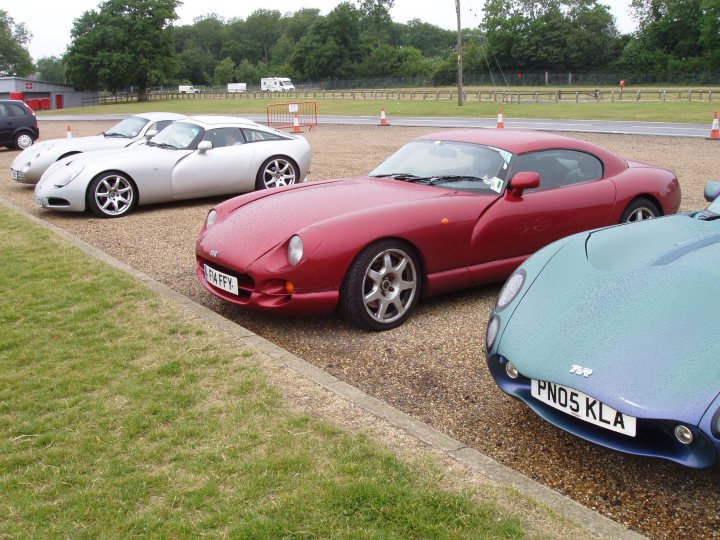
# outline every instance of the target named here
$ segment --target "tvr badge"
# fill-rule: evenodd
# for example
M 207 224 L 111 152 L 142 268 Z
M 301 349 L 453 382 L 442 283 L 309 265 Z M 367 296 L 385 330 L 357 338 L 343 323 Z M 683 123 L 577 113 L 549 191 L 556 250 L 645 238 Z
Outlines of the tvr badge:
M 218 255 L 218 251 L 215 249 L 211 249 L 210 252 L 210 256 L 213 257 L 217 257 Z
M 573 364 L 570 369 L 570 373 L 580 376 L 586 377 L 586 378 L 592 375 L 593 371 L 591 368 L 585 367 L 578 365 Z

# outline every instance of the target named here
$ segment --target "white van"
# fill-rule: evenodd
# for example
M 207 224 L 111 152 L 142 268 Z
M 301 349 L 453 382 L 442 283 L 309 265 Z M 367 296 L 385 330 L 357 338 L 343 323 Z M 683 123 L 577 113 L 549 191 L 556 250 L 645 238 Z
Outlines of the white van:
M 239 93 L 246 92 L 246 83 L 240 83 L 236 82 L 234 83 L 228 83 L 227 86 L 227 92 L 230 93 Z
M 178 93 L 200 93 L 200 89 L 196 89 L 191 85 L 180 85 L 178 88 Z
M 272 77 L 268 78 L 261 78 L 261 91 L 274 92 L 282 92 L 295 91 L 295 88 L 291 80 L 292 79 L 281 77 Z

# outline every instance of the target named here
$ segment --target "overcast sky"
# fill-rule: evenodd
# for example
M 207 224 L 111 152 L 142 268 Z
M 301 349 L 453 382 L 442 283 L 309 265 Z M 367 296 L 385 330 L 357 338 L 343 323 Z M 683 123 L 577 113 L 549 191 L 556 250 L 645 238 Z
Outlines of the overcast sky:
M 16 23 L 23 23 L 32 34 L 33 38 L 28 48 L 34 60 L 48 56 L 61 56 L 70 42 L 70 32 L 74 20 L 87 11 L 96 9 L 101 0 L 64 0 L 51 9 L 43 2 L 17 0 L 6 4 L 2 9 L 6 10 Z M 191 24 L 194 18 L 215 12 L 225 19 L 245 18 L 257 9 L 277 10 L 284 14 L 295 12 L 302 8 L 318 8 L 324 16 L 342 0 L 186 0 L 176 11 L 180 18 L 175 24 Z M 435 0 L 424 2 L 416 0 L 395 0 L 391 15 L 394 21 L 402 23 L 415 18 L 448 29 L 455 29 L 457 25 L 455 0 Z M 630 16 L 627 0 L 604 0 L 604 4 L 609 5 L 621 33 L 633 32 L 636 26 Z M 462 27 L 467 28 L 477 27 L 481 20 L 484 0 L 460 0 Z

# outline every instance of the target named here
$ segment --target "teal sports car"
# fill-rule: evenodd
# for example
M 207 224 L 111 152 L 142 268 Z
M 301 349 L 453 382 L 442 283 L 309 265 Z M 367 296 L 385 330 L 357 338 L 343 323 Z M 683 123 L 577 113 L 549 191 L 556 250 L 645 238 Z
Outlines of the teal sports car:
M 697 470 L 716 467 L 720 450 L 720 334 L 715 310 L 720 303 L 720 181 L 707 183 L 704 196 L 711 204 L 704 210 L 576 234 L 552 243 L 532 256 L 508 278 L 489 317 L 485 344 L 487 364 L 499 388 L 523 402 L 547 422 L 593 443 L 630 454 L 666 459 Z

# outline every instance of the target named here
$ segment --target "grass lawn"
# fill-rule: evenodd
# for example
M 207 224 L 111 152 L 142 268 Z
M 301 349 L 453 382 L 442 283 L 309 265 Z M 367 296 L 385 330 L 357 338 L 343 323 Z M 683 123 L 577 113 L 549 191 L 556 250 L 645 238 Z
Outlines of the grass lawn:
M 349 433 L 327 422 L 293 412 L 259 367 L 258 353 L 235 345 L 221 332 L 203 326 L 132 278 L 90 257 L 22 217 L 0 206 L 0 325 L 0 537 L 18 538 L 155 536 L 173 538 L 211 535 L 244 538 L 516 538 L 528 535 L 524 522 L 470 492 L 441 490 L 442 474 L 427 461 L 405 463 L 361 433 Z
M 394 99 L 336 99 L 308 96 L 301 92 L 290 96 L 280 95 L 255 99 L 242 94 L 218 94 L 214 97 L 190 96 L 185 95 L 181 98 L 137 103 L 106 105 L 47 111 L 40 111 L 38 117 L 66 114 L 89 114 L 118 113 L 131 114 L 139 112 L 159 110 L 190 114 L 206 113 L 213 114 L 265 114 L 268 105 L 296 101 L 316 101 L 319 115 L 339 115 L 378 116 L 382 106 L 388 115 L 417 117 L 430 116 L 495 118 L 501 107 L 506 120 L 514 118 L 587 119 L 629 121 L 646 121 L 711 124 L 714 111 L 720 110 L 720 90 L 710 102 L 706 95 L 703 101 L 698 100 L 674 99 L 666 101 L 636 101 L 629 95 L 613 102 L 547 102 L 497 103 L 490 101 L 477 101 L 469 97 L 464 106 L 458 107 L 457 100 L 449 101 Z

